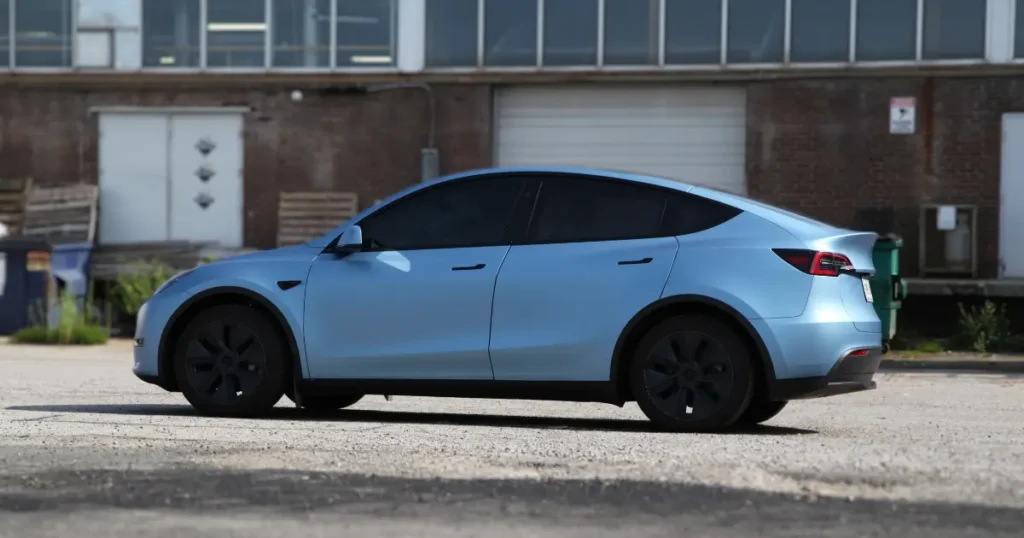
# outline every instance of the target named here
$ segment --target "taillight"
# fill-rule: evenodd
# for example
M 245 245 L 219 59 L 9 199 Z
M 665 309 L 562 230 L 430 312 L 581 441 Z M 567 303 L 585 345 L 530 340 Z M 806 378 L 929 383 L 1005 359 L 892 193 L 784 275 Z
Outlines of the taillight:
M 855 271 L 848 257 L 835 253 L 796 249 L 772 249 L 776 254 L 795 268 L 810 275 L 835 277 L 844 272 Z

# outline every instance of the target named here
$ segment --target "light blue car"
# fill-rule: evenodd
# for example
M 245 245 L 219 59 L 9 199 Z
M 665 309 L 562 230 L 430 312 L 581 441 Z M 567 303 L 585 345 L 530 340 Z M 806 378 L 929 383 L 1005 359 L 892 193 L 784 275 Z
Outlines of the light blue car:
M 323 412 L 352 406 L 366 394 L 603 402 L 620 406 L 634 400 L 658 428 L 674 431 L 705 431 L 758 424 L 775 416 L 791 400 L 870 390 L 882 356 L 882 333 L 866 278 L 874 272 L 871 254 L 877 235 L 840 229 L 745 198 L 663 179 L 588 169 L 546 168 L 485 169 L 451 176 L 406 189 L 310 243 L 224 259 L 178 275 L 162 286 L 138 313 L 134 374 L 169 391 L 180 391 L 200 413 L 221 416 L 264 416 L 285 394 L 300 407 Z

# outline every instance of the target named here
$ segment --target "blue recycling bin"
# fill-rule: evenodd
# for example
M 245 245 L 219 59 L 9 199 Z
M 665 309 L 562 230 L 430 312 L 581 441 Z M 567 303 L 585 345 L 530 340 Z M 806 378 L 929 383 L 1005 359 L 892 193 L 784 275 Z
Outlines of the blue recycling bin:
M 57 244 L 52 246 L 52 260 L 51 271 L 53 278 L 58 282 L 58 289 L 78 300 L 84 299 L 89 292 L 91 257 L 93 244 L 89 242 L 75 243 Z
M 0 237 L 0 335 L 10 335 L 30 325 L 46 323 L 51 283 L 50 259 L 52 250 L 49 244 L 41 239 L 22 237 Z

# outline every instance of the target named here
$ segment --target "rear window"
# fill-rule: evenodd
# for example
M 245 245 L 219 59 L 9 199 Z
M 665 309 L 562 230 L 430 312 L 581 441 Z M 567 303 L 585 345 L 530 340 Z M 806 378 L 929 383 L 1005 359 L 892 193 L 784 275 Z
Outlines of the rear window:
M 732 206 L 688 193 L 674 192 L 669 195 L 668 203 L 664 219 L 662 223 L 666 235 L 676 236 L 697 233 L 719 226 L 739 215 L 743 211 Z

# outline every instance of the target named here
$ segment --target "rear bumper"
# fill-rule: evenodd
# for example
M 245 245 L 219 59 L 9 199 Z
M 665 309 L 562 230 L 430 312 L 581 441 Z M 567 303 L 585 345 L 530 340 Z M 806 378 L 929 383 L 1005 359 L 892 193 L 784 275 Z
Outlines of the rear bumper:
M 867 354 L 854 356 L 846 355 L 839 360 L 826 376 L 777 380 L 769 384 L 769 398 L 774 401 L 819 398 L 876 389 L 874 378 L 882 359 L 882 349 L 870 349 Z

